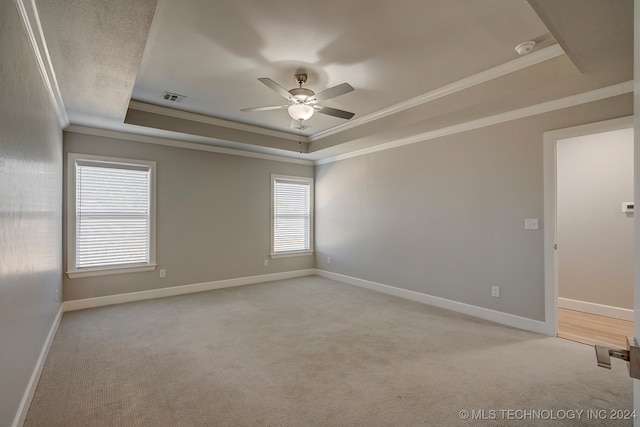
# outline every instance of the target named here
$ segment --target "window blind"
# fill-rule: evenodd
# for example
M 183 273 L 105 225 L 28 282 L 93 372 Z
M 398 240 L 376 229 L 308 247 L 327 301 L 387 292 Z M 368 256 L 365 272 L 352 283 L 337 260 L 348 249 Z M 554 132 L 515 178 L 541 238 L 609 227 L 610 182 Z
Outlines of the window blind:
M 273 250 L 275 254 L 284 252 L 303 251 L 311 251 L 311 183 L 307 181 L 298 181 L 275 178 L 273 185 L 274 218 L 273 231 Z
M 150 226 L 150 170 L 147 166 L 125 165 L 79 161 L 76 165 L 76 269 L 148 264 L 151 233 Z

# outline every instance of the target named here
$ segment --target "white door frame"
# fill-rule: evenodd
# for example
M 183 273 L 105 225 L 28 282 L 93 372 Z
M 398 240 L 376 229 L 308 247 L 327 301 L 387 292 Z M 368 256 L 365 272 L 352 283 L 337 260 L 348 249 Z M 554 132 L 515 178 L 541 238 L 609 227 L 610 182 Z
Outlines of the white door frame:
M 544 208 L 544 254 L 545 276 L 545 331 L 547 335 L 557 336 L 558 326 L 557 318 L 558 304 L 558 286 L 557 253 L 554 246 L 557 242 L 557 183 L 556 179 L 557 171 L 557 140 L 599 133 L 629 128 L 633 128 L 633 116 L 619 118 L 562 129 L 545 132 L 543 142 Z

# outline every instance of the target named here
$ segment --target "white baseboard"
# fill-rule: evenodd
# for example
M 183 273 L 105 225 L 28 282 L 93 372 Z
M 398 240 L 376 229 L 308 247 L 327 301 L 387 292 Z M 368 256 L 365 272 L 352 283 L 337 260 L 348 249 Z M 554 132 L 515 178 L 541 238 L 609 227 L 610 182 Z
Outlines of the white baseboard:
M 634 310 L 628 309 L 612 306 L 605 305 L 589 302 L 571 299 L 559 297 L 558 300 L 558 307 L 573 310 L 599 315 L 629 321 L 633 321 Z
M 24 394 L 11 427 L 21 427 L 24 423 L 31 403 L 34 395 L 49 351 L 61 321 L 63 310 L 61 306 L 51 326 L 39 356 Z
M 433 296 L 426 294 L 387 285 L 327 271 L 316 269 L 316 275 L 330 279 L 361 287 L 425 304 L 449 310 L 516 328 L 547 335 L 550 335 L 550 330 L 547 324 L 544 322 L 522 317 L 507 313 Z
M 179 295 L 212 290 L 239 286 L 307 276 L 316 274 L 314 269 L 292 271 L 229 279 L 186 285 L 169 287 L 150 290 L 83 299 L 64 301 L 63 306 L 64 312 L 124 303 Z

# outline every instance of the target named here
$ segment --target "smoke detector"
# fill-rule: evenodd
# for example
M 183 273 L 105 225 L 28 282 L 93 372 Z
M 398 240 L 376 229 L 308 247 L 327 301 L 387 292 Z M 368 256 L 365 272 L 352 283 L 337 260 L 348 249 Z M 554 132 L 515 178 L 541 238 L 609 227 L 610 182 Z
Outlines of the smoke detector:
M 516 45 L 515 50 L 518 54 L 522 56 L 523 55 L 529 54 L 533 49 L 535 45 L 535 41 L 527 41 Z

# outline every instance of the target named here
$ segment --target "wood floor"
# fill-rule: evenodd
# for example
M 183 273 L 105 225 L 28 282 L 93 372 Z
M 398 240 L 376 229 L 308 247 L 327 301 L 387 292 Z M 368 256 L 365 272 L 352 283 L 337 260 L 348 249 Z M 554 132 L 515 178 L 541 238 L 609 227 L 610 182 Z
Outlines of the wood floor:
M 558 312 L 558 337 L 591 345 L 597 344 L 615 348 L 627 348 L 626 337 L 633 336 L 633 322 L 602 316 L 571 310 L 560 308 Z

